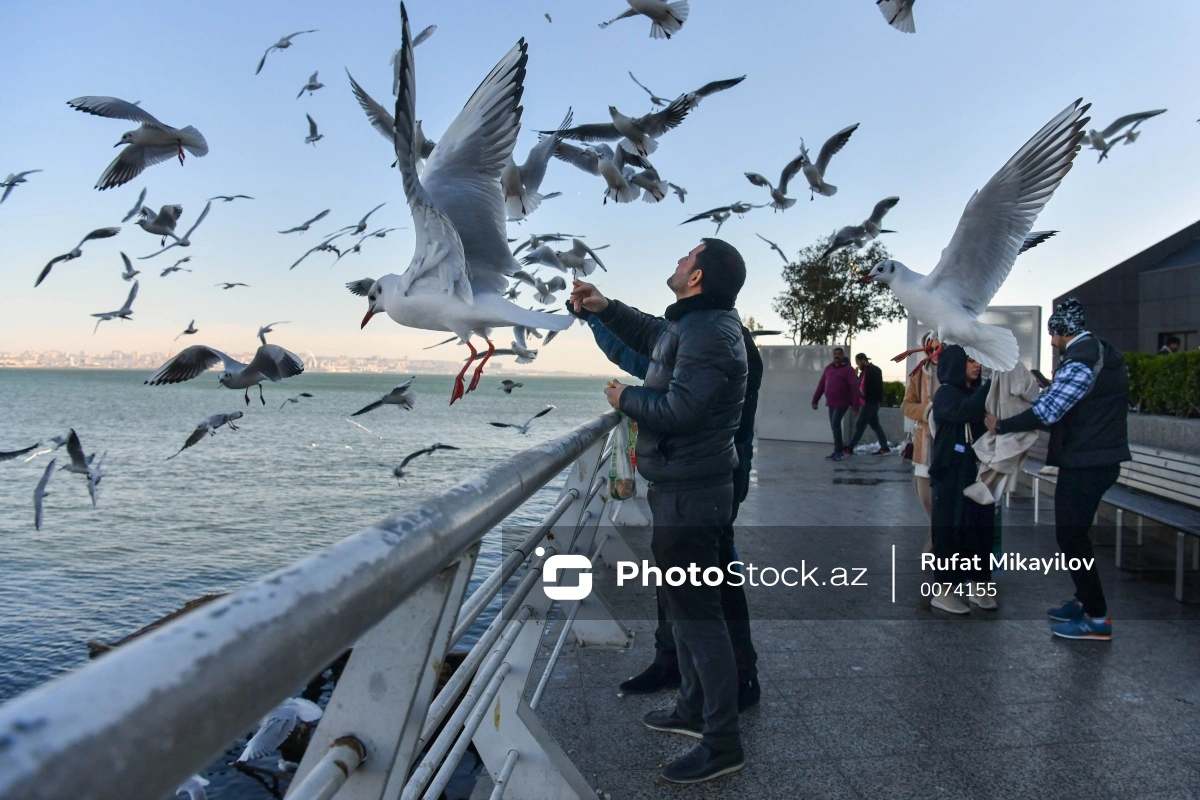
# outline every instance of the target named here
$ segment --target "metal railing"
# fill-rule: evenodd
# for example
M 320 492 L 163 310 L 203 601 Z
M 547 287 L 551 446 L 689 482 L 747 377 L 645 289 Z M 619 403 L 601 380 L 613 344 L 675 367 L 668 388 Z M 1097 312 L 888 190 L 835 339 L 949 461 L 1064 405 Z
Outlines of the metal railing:
M 632 636 L 595 593 L 572 608 L 531 704 L 523 699 L 551 603 L 537 587 L 544 560 L 557 553 L 582 553 L 594 563 L 605 549 L 622 557 L 632 555 L 614 528 L 596 533 L 606 510 L 607 437 L 621 417 L 610 411 L 553 440 L 538 445 L 439 495 L 281 569 L 0 707 L 0 799 L 166 798 L 189 776 L 207 766 L 269 711 L 348 649 L 354 649 L 290 787 L 288 798 L 435 798 L 467 745 L 473 741 L 496 784 L 495 799 L 509 787 L 524 800 L 595 795 L 537 720 L 534 709 L 570 629 L 580 643 L 629 646 Z M 552 511 L 467 599 L 463 600 L 481 539 L 538 490 L 571 467 Z M 528 571 L 446 686 L 433 696 L 445 655 L 527 560 Z M 586 620 L 575 619 L 580 606 L 591 608 Z M 493 706 L 495 718 L 480 724 Z

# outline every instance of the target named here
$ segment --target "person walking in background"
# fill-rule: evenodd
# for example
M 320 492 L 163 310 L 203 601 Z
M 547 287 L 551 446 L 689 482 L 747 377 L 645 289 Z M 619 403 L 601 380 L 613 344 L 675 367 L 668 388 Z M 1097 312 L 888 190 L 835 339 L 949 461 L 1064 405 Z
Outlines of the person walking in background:
M 862 402 L 854 432 L 848 448 L 848 454 L 853 454 L 855 448 L 869 425 L 877 437 L 879 448 L 874 454 L 881 455 L 890 453 L 886 434 L 879 420 L 878 413 L 884 398 L 884 390 L 882 372 L 880 368 L 871 363 L 865 353 L 859 353 L 855 357 L 860 377 L 860 393 Z
M 671 569 L 721 569 L 721 544 L 732 518 L 734 491 L 732 476 L 739 460 L 734 444 L 746 392 L 748 367 L 742 328 L 734 306 L 747 274 L 739 251 L 724 241 L 708 238 L 679 260 L 667 283 L 677 298 L 659 318 L 606 298 L 595 286 L 575 280 L 570 302 L 593 313 L 628 347 L 650 358 L 644 386 L 627 386 L 612 380 L 604 392 L 610 404 L 638 423 L 637 468 L 650 483 L 648 499 L 653 519 L 651 550 L 664 575 Z M 736 664 L 717 586 L 686 581 L 677 587 L 664 582 L 662 595 L 675 640 L 682 684 L 674 708 L 650 712 L 642 720 L 649 729 L 701 737 L 696 747 L 666 765 L 661 774 L 669 782 L 696 783 L 741 770 L 745 763 L 738 724 Z
M 726 565 L 737 560 L 733 524 L 741 504 L 748 495 L 753 453 L 754 422 L 763 372 L 763 362 L 751 332 L 743 325 L 742 332 L 748 360 L 747 386 L 738 429 L 734 436 L 734 445 L 738 455 L 738 464 L 733 474 L 734 495 L 732 517 L 720 543 L 720 563 Z M 757 655 L 753 646 L 749 621 L 749 612 L 744 585 L 721 584 L 721 605 L 734 654 L 738 677 L 738 711 L 742 712 L 758 703 L 760 692 L 756 666 Z M 655 631 L 655 659 L 645 670 L 620 684 L 619 691 L 634 694 L 654 693 L 665 688 L 677 688 L 681 681 L 674 637 L 660 589 L 656 594 L 658 624 Z M 577 311 L 568 303 L 567 312 L 584 320 L 591 330 L 597 345 L 610 361 L 637 378 L 644 380 L 651 359 L 628 347 L 600 321 L 600 317 L 584 308 Z
M 833 437 L 834 451 L 825 458 L 840 461 L 847 449 L 844 445 L 842 434 L 842 423 L 846 413 L 853 408 L 857 408 L 861 400 L 859 382 L 854 369 L 846 360 L 844 350 L 839 347 L 832 350 L 832 361 L 824 370 L 812 398 L 812 408 L 817 411 L 821 396 L 825 395 Z
M 912 458 L 915 490 L 927 517 L 931 519 L 931 501 L 929 481 L 929 465 L 932 454 L 933 426 L 931 413 L 933 396 L 940 385 L 937 380 L 937 348 L 940 343 L 936 338 L 933 331 L 926 331 L 921 340 L 922 346 L 930 356 L 908 379 L 902 406 L 903 415 L 914 422 L 912 435 L 913 447 Z M 932 552 L 932 534 L 928 531 L 923 552 Z
M 995 520 L 994 508 L 976 503 L 964 495 L 964 489 L 976 482 L 979 463 L 972 446 L 974 440 L 985 432 L 985 404 L 990 382 L 980 382 L 981 364 L 968 358 L 962 346 L 950 345 L 940 352 L 936 374 L 941 385 L 933 398 L 932 413 L 936 428 L 930 467 L 932 544 L 935 557 L 939 560 L 959 556 L 955 563 L 978 556 L 979 569 L 940 569 L 936 577 L 941 593 L 935 593 L 931 603 L 934 608 L 957 614 L 970 613 L 962 597 L 986 610 L 995 610 L 994 587 L 990 585 L 990 557 L 992 552 Z
M 1051 384 L 1026 411 L 1006 419 L 986 418 L 988 429 L 997 434 L 1049 428 L 1050 434 L 1046 462 L 1059 468 L 1055 493 L 1056 544 L 1067 559 L 1094 559 L 1089 531 L 1103 494 L 1117 481 L 1120 462 L 1132 459 L 1128 445 L 1128 374 L 1123 355 L 1110 344 L 1087 332 L 1083 307 L 1073 296 L 1057 306 L 1047 325 L 1051 340 L 1061 359 Z M 1047 614 L 1059 623 L 1052 627 L 1052 634 L 1063 638 L 1107 641 L 1112 639 L 1112 627 L 1098 571 L 1093 560 L 1089 569 L 1071 570 L 1076 596 Z
M 1182 342 L 1178 337 L 1170 336 L 1165 341 L 1162 347 L 1158 350 L 1158 354 L 1169 355 L 1174 354 L 1179 352 L 1181 347 Z

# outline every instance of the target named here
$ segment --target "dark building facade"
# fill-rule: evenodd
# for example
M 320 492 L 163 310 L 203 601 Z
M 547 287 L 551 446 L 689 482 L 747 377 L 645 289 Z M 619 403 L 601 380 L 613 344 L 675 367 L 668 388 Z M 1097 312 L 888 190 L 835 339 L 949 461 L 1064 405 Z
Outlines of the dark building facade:
M 1171 336 L 1181 340 L 1181 350 L 1200 349 L 1200 222 L 1196 222 L 1055 299 L 1055 305 L 1070 296 L 1077 297 L 1085 309 L 1089 330 L 1125 352 L 1157 352 Z

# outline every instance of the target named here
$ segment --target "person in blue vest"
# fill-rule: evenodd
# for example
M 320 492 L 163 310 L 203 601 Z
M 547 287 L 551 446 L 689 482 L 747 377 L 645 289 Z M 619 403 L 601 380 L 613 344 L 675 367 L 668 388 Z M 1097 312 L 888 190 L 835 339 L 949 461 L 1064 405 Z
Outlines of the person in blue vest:
M 732 519 L 722 540 L 721 564 L 737 560 L 733 527 L 740 505 L 748 494 L 753 454 L 754 423 L 763 371 L 763 362 L 751 332 L 743 324 L 742 329 L 748 364 L 747 386 L 739 427 L 734 436 L 734 443 L 738 456 L 738 465 L 733 474 L 734 496 Z M 721 586 L 721 603 L 734 652 L 738 675 L 738 711 L 744 711 L 759 702 L 761 692 L 756 669 L 757 655 L 752 643 L 747 602 L 744 586 Z M 620 684 L 619 691 L 635 694 L 651 693 L 679 686 L 681 680 L 673 634 L 660 596 L 657 603 L 658 625 L 655 632 L 656 660 L 641 673 Z M 627 373 L 644 381 L 650 359 L 628 347 L 600 321 L 599 316 L 581 308 L 578 312 L 569 302 L 566 310 L 587 324 L 598 346 L 608 359 Z
M 1120 463 L 1131 459 L 1127 429 L 1129 375 L 1122 354 L 1111 345 L 1087 332 L 1083 307 L 1073 296 L 1058 305 L 1047 323 L 1051 341 L 1061 358 L 1052 382 L 1028 410 L 1002 421 L 989 414 L 985 421 L 989 430 L 996 434 L 1045 429 L 1050 431 L 1046 464 L 1059 467 L 1055 497 L 1056 544 L 1067 559 L 1092 559 L 1090 569 L 1071 570 L 1076 596 L 1047 614 L 1060 623 L 1052 626 L 1053 635 L 1070 639 L 1105 641 L 1112 639 L 1112 626 L 1088 534 L 1103 494 L 1118 480 Z

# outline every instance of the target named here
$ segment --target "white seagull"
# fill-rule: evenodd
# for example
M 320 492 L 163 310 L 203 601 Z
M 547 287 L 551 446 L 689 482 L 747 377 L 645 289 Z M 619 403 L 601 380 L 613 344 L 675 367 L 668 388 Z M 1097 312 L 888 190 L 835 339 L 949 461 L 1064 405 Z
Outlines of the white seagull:
M 101 464 L 107 451 L 96 460 L 95 453 L 85 456 L 79 439 L 75 431 L 71 429 L 68 435 L 66 444 L 71 463 L 64 466 L 62 470 L 86 476 L 93 506 L 97 505 L 96 491 L 102 477 Z
M 92 316 L 98 318 L 94 331 L 96 333 L 101 322 L 119 318 L 127 320 L 131 319 L 132 310 L 131 306 L 138 293 L 139 281 L 135 281 L 124 304 L 119 310 L 111 312 L 105 312 L 92 314 Z
M 290 324 L 290 321 L 276 321 L 278 322 L 273 322 L 259 328 L 256 335 L 264 346 L 267 344 L 265 337 L 266 333 L 273 333 L 273 326 L 280 324 Z
M 249 387 L 258 385 L 261 403 L 265 405 L 262 388 L 263 380 L 275 382 L 301 374 L 304 370 L 304 365 L 298 356 L 277 345 L 264 345 L 259 347 L 249 364 L 244 364 L 218 350 L 202 345 L 193 345 L 185 349 L 167 362 L 144 383 L 150 385 L 157 385 L 178 383 L 193 379 L 219 362 L 223 362 L 223 369 L 218 376 L 219 383 L 229 389 L 245 389 L 245 403 L 250 404 Z
M 761 235 L 756 233 L 756 236 L 768 244 L 770 248 L 780 255 L 785 264 L 789 264 L 790 263 L 784 251 L 774 242 Z
M 303 392 L 295 396 L 287 399 L 279 406 L 279 410 L 281 410 L 288 404 L 298 404 L 301 398 L 312 398 L 314 395 L 308 392 Z
M 544 198 L 538 191 L 545 176 L 549 161 L 553 155 L 561 139 L 561 131 L 569 127 L 573 118 L 573 112 L 569 108 L 557 131 L 549 136 L 545 136 L 531 149 L 525 162 L 518 166 L 510 155 L 501 173 L 501 185 L 503 189 L 507 219 L 511 221 L 521 221 L 536 210 Z
M 423 455 L 430 455 L 439 450 L 458 450 L 462 448 L 436 443 L 430 446 L 409 454 L 403 459 L 399 465 L 380 464 L 380 466 L 387 467 L 392 470 L 392 474 L 398 481 L 403 478 L 405 474 L 404 470 L 407 465 L 416 458 Z
M 606 184 L 604 204 L 611 198 L 617 203 L 629 203 L 637 199 L 641 191 L 639 187 L 630 183 L 634 173 L 626 167 L 633 164 L 644 168 L 649 165 L 642 157 L 619 147 L 615 152 L 609 145 L 601 143 L 582 148 L 563 142 L 559 142 L 554 152 L 554 156 L 588 173 L 602 177 Z
M 192 270 L 179 265 L 189 262 L 192 256 L 188 256 L 179 260 L 169 267 L 162 270 L 159 277 L 164 277 L 175 272 L 182 271 L 186 271 L 191 272 Z
M 952 238 L 934 269 L 927 275 L 916 274 L 898 261 L 887 259 L 874 266 L 861 280 L 877 280 L 890 286 L 909 314 L 936 327 L 939 342 L 962 345 L 970 358 L 999 371 L 1012 370 L 1020 356 L 1015 336 L 1005 328 L 980 323 L 978 319 L 1006 278 L 1038 215 L 1071 167 L 1081 144 L 1088 106 L 1079 99 L 1059 113 L 1015 153 L 999 171 L 968 202 Z
M 366 115 L 371 126 L 389 142 L 393 155 L 395 148 L 395 123 L 393 115 L 367 93 L 347 70 L 347 74 L 352 85 L 352 90 L 360 106 Z M 420 159 L 427 159 L 436 145 L 435 141 L 427 139 L 423 132 L 421 120 L 416 120 L 414 124 L 414 135 L 417 149 Z M 392 167 L 396 166 L 394 161 Z
M 40 480 L 35 488 L 33 495 L 35 514 L 35 529 L 39 531 L 42 525 L 43 517 L 43 501 L 49 494 L 46 488 L 56 466 L 57 458 L 53 458 L 47 465 Z
M 76 259 L 82 256 L 82 246 L 87 242 L 93 240 L 113 237 L 119 233 L 121 227 L 107 227 L 91 231 L 81 239 L 78 245 L 69 252 L 51 259 L 42 270 L 34 284 L 36 288 L 48 275 L 55 264 Z
M 898 30 L 907 33 L 915 33 L 915 26 L 913 18 L 913 6 L 917 0 L 876 0 L 877 6 L 889 24 Z
M 0 451 L 0 462 L 11 460 L 30 452 L 40 447 L 44 443 L 40 441 L 32 445 L 25 448 L 13 451 Z
M 149 167 L 177 156 L 182 166 L 185 149 L 194 156 L 201 157 L 208 153 L 208 145 L 200 132 L 192 126 L 176 129 L 161 122 L 137 105 L 114 97 L 102 96 L 84 96 L 68 101 L 68 105 L 80 111 L 104 117 L 130 120 L 140 122 L 140 127 L 122 135 L 116 146 L 127 145 L 102 174 L 94 188 L 102 190 L 125 184 Z
M 175 337 L 175 341 L 179 338 L 184 335 L 193 335 L 199 331 L 194 326 L 194 319 L 189 322 L 189 324 L 185 330 Z
M 308 136 L 305 139 L 305 143 L 316 145 L 314 144 L 325 136 L 318 132 L 317 124 L 310 114 L 305 114 L 308 122 L 309 130 Z
M 204 220 L 210 211 L 212 203 L 209 200 L 198 217 L 182 238 L 176 237 L 175 241 L 167 245 L 158 251 L 150 255 L 143 257 L 139 257 L 139 260 L 146 260 L 155 257 L 172 248 L 181 246 L 186 247 L 191 245 L 190 236 L 199 226 Z
M 249 741 L 236 761 L 242 763 L 270 755 L 282 745 L 298 724 L 313 724 L 321 718 L 323 712 L 318 705 L 304 698 L 296 697 L 285 701 L 266 715 L 262 721 L 259 729 Z
M 306 83 L 301 89 L 296 97 L 297 100 L 303 95 L 305 91 L 309 92 L 310 96 L 317 90 L 324 87 L 324 84 L 319 82 L 318 77 L 318 71 L 314 71 Z
M 1139 112 L 1122 116 L 1101 131 L 1091 129 L 1087 132 L 1086 141 L 1093 149 L 1099 152 L 1098 162 L 1106 158 L 1110 149 L 1118 141 L 1124 140 L 1125 144 L 1131 144 L 1141 135 L 1136 129 L 1144 121 L 1165 112 L 1166 108 L 1151 111 Z
M 298 32 L 283 37 L 274 44 L 267 48 L 259 62 L 255 73 L 256 75 L 260 73 L 270 52 L 274 50 L 281 50 L 289 48 L 292 44 L 291 40 L 297 36 L 308 33 L 317 32 L 317 28 Z
M 147 193 L 147 188 L 144 187 L 141 191 L 134 205 L 126 215 L 122 218 L 121 222 L 125 223 L 141 213 Z
M 365 231 L 369 217 L 385 204 L 386 206 L 386 201 L 379 204 L 368 212 L 356 225 L 347 226 L 339 230 L 339 233 L 343 232 L 347 232 L 352 236 L 360 235 Z
M 364 326 L 380 311 L 406 327 L 455 333 L 475 353 L 470 337 L 480 334 L 488 344 L 488 354 L 475 370 L 469 389 L 474 389 L 495 346 L 488 337 L 492 328 L 520 324 L 540 328 L 562 329 L 571 325 L 572 317 L 525 310 L 501 297 L 507 286 L 506 277 L 520 268 L 507 247 L 503 197 L 499 183 L 500 173 L 515 143 L 519 128 L 527 46 L 522 39 L 502 59 L 480 85 L 452 123 L 418 176 L 414 132 L 416 83 L 407 11 L 401 4 L 402 38 L 399 93 L 396 106 L 396 152 L 404 189 L 414 221 L 416 244 L 412 261 L 403 275 L 384 275 L 367 292 L 369 306 L 360 326 Z M 461 398 L 467 389 L 463 380 L 469 361 L 456 377 L 451 402 Z
M 232 195 L 233 196 L 225 195 L 219 195 L 209 198 L 208 201 L 220 200 L 224 202 L 231 202 L 237 199 L 254 199 L 253 197 L 242 194 Z
M 527 434 L 531 425 L 536 419 L 545 415 L 556 408 L 554 405 L 548 405 L 537 413 L 523 424 L 518 424 L 502 422 L 490 422 L 489 424 L 496 427 L 505 428 L 513 428 L 519 433 L 523 435 Z
M 578 238 L 573 238 L 571 250 L 561 251 L 552 250 L 547 244 L 536 247 L 523 258 L 524 265 L 541 264 L 566 272 L 570 270 L 575 277 L 590 275 L 598 267 L 603 270 L 607 269 L 595 252 Z
M 820 151 L 815 165 L 810 159 L 802 138 L 801 147 L 802 169 L 810 187 L 810 202 L 817 193 L 827 196 L 833 196 L 837 191 L 837 187 L 825 182 L 824 176 L 831 158 L 843 148 L 858 126 L 858 122 L 836 133 L 825 142 Z
M 362 408 L 349 416 L 358 416 L 364 414 L 384 405 L 394 405 L 407 410 L 411 410 L 415 402 L 415 392 L 411 387 L 415 380 L 415 376 L 396 386 L 388 393 L 380 397 L 380 399 Z
M 892 232 L 881 227 L 883 218 L 889 210 L 899 202 L 899 196 L 891 196 L 880 201 L 876 204 L 870 216 L 859 225 L 849 226 L 844 226 L 835 233 L 829 245 L 822 255 L 822 259 L 841 248 L 854 247 L 861 248 L 868 242 L 878 237 L 881 233 Z
M 801 154 L 788 162 L 781 171 L 778 186 L 774 185 L 764 176 L 755 172 L 744 172 L 745 176 L 753 185 L 767 188 L 771 197 L 771 207 L 776 211 L 786 210 L 795 204 L 796 200 L 786 196 L 789 183 L 801 169 L 805 162 L 805 155 Z
M 125 266 L 124 270 L 121 274 L 122 279 L 127 282 L 133 280 L 136 276 L 140 274 L 140 270 L 134 270 L 131 262 L 127 255 L 122 251 L 120 254 Z
M 0 187 L 4 187 L 4 191 L 0 198 L 0 203 L 4 202 L 17 184 L 27 182 L 25 176 L 43 171 L 44 170 L 36 169 L 13 174 L 11 173 L 0 183 Z
M 240 411 L 235 411 L 231 413 L 220 413 L 209 417 L 199 423 L 180 449 L 175 454 L 168 456 L 166 460 L 171 460 L 185 450 L 203 440 L 206 435 L 215 436 L 216 431 L 224 425 L 235 431 L 240 429 L 233 423 L 245 415 Z
M 325 209 L 317 215 L 298 226 L 278 232 L 282 234 L 286 234 L 296 232 L 307 232 L 312 224 L 322 219 L 330 213 L 330 209 Z
M 523 388 L 523 384 L 519 382 L 515 382 L 506 378 L 500 382 L 497 388 L 507 394 L 511 394 L 514 388 Z
M 612 122 L 586 124 L 553 131 L 539 131 L 543 134 L 556 134 L 563 138 L 581 141 L 587 143 L 620 140 L 619 147 L 635 154 L 644 156 L 657 151 L 657 138 L 681 124 L 691 108 L 685 96 L 681 96 L 661 111 L 654 112 L 635 118 L 626 117 L 613 106 L 608 107 Z
M 207 796 L 205 788 L 211 782 L 199 775 L 193 775 L 177 788 L 175 795 L 188 794 L 188 800 L 207 800 Z
M 650 36 L 655 39 L 670 39 L 672 35 L 680 31 L 689 14 L 689 0 L 678 0 L 672 3 L 665 0 L 626 0 L 630 9 L 608 21 L 598 24 L 602 30 L 618 20 L 644 15 L 652 21 Z
M 139 211 L 140 218 L 135 224 L 147 232 L 161 237 L 160 246 L 165 245 L 168 237 L 178 240 L 175 230 L 178 221 L 183 214 L 183 205 L 173 204 L 161 206 L 160 211 L 156 214 L 148 207 L 143 206 Z

